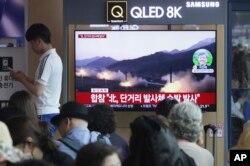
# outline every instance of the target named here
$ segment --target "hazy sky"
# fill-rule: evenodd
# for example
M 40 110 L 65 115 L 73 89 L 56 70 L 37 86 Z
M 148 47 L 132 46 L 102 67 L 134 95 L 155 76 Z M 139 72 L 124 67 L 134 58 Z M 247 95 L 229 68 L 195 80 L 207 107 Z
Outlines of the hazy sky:
M 182 50 L 188 48 L 202 40 L 209 38 L 215 38 L 215 31 L 97 31 L 76 31 L 75 36 L 76 36 L 75 41 L 76 51 L 75 49 L 76 58 L 78 60 L 91 58 L 97 56 L 104 56 L 111 57 L 117 60 L 134 59 L 142 56 L 149 55 L 156 52 L 165 50 L 170 51 L 174 49 Z M 77 38 L 78 34 L 106 34 L 107 38 Z

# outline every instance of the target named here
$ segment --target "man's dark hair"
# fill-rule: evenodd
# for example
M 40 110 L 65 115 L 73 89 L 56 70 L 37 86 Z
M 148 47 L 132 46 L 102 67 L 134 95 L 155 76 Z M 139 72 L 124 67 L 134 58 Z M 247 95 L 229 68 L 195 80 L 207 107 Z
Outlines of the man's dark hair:
M 38 23 L 31 25 L 26 32 L 25 36 L 27 41 L 35 40 L 39 38 L 41 38 L 44 42 L 48 44 L 51 43 L 51 34 L 48 28 L 48 27 L 43 24 L 39 23 Z
M 102 134 L 109 134 L 115 131 L 115 117 L 113 109 L 108 105 L 104 104 L 97 104 L 91 108 L 89 112 L 89 116 L 90 120 L 89 121 L 88 128 L 92 131 L 97 131 L 101 133 Z
M 156 114 L 161 115 L 167 118 L 168 118 L 168 116 L 172 107 L 178 103 L 178 101 L 174 99 L 169 99 L 167 98 L 163 100 L 158 103 L 156 109 Z

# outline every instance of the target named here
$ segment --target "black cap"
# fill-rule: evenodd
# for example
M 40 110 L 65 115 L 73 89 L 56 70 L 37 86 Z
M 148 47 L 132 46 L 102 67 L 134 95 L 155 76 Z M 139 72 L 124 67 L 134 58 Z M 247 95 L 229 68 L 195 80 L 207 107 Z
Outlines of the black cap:
M 59 121 L 63 118 L 73 118 L 82 119 L 86 121 L 88 121 L 88 110 L 85 106 L 80 104 L 73 101 L 68 101 L 70 102 L 65 103 L 62 107 L 59 114 L 55 116 L 51 119 L 51 123 L 55 125 L 57 125 Z

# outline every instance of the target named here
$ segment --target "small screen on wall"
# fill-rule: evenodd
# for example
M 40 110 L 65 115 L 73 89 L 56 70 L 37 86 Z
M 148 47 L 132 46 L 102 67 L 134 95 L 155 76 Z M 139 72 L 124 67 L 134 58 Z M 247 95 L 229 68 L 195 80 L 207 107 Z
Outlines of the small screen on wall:
M 198 104 L 203 111 L 216 111 L 216 31 L 75 31 L 75 96 L 77 102 L 90 106 L 94 104 L 101 103 L 110 104 L 116 111 L 153 111 L 157 103 L 165 98 L 174 98 L 180 101 L 192 101 Z
M 18 37 L 22 38 L 24 35 L 24 21 L 25 13 L 24 15 L 25 0 L 0 0 L 0 37 L 11 37 L 18 38 Z

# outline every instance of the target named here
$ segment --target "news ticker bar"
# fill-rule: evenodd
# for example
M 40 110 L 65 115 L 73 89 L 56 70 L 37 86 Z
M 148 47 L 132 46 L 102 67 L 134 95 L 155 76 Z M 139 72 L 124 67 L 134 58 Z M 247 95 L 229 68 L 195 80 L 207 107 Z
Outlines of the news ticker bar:
M 216 103 L 216 95 L 214 92 L 202 93 L 170 93 L 146 92 L 113 92 L 103 93 L 80 92 L 76 92 L 76 98 L 77 102 L 81 103 L 90 104 L 104 103 L 109 104 L 156 104 L 160 101 L 166 98 L 174 98 L 180 102 L 183 101 L 190 101 L 195 102 L 195 103 L 200 105 L 201 104 L 205 105 L 214 104 Z

